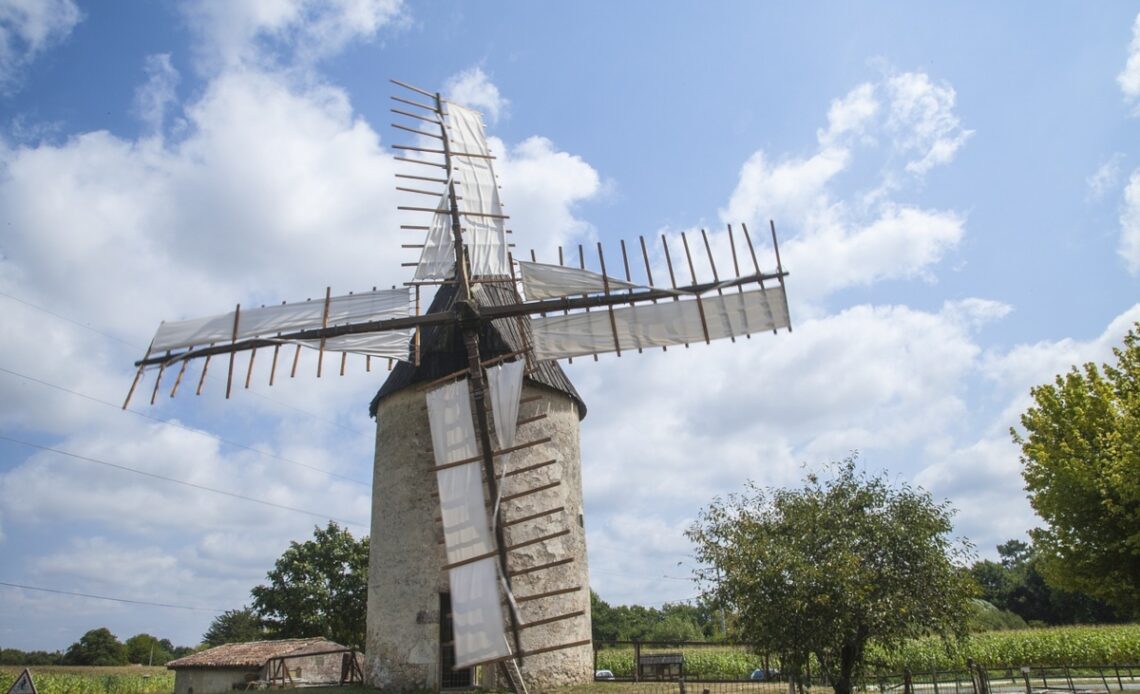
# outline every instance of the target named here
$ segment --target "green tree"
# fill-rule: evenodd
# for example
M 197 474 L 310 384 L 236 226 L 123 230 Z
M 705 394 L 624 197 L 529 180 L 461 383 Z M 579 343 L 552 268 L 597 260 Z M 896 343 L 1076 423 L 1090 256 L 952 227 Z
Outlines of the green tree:
M 172 659 L 171 651 L 163 645 L 163 641 L 148 634 L 143 633 L 130 637 L 124 644 L 126 650 L 128 662 L 135 664 L 150 665 L 163 665 Z
M 713 501 L 687 533 L 696 546 L 697 557 L 707 568 L 701 580 L 711 604 L 724 604 L 736 612 L 737 635 L 763 652 L 782 653 L 782 672 L 801 683 L 809 656 L 814 655 L 837 694 L 849 694 L 861 679 L 866 647 L 873 641 L 889 648 L 912 636 L 935 633 L 947 638 L 965 635 L 973 580 L 956 563 L 969 554 L 968 544 L 950 539 L 952 510 L 946 503 L 936 504 L 928 493 L 906 486 L 893 487 L 886 478 L 857 471 L 854 457 L 833 466 L 833 477 L 824 481 L 813 474 L 797 489 L 761 489 L 750 483 L 744 493 Z
M 83 635 L 78 642 L 71 645 L 65 653 L 64 660 L 66 664 L 103 666 L 114 665 L 124 665 L 128 662 L 125 646 L 106 628 L 91 629 Z
M 1000 610 L 1010 612 L 1033 624 L 1059 625 L 1064 624 L 1120 622 L 1121 618 L 1109 605 L 1083 594 L 1061 590 L 1049 584 L 1039 569 L 1041 561 L 1035 549 L 1027 543 L 1015 539 L 997 546 L 1001 562 L 985 561 L 976 562 L 969 571 L 981 589 L 981 598 Z M 1010 626 L 1018 626 L 1012 620 Z
M 326 529 L 315 527 L 313 539 L 302 543 L 292 542 L 267 575 L 270 584 L 252 588 L 253 607 L 272 635 L 282 638 L 322 636 L 351 647 L 364 648 L 369 544 L 367 537 L 358 541 L 345 529 L 330 521 Z
M 1125 336 L 1123 348 L 1114 348 L 1117 364 L 1098 367 L 1091 362 L 1056 377 L 1055 382 L 1030 389 L 1034 404 L 1020 417 L 1025 436 L 1011 428 L 1012 439 L 1020 446 L 1024 478 L 1031 505 L 1048 526 L 1031 531 L 1045 580 L 1056 587 L 1098 598 L 1124 612 L 1140 618 L 1140 333 L 1140 322 Z
M 211 647 L 229 643 L 236 643 L 262 640 L 266 639 L 268 634 L 260 616 L 252 608 L 244 607 L 237 610 L 228 610 L 214 619 L 202 638 L 202 643 Z

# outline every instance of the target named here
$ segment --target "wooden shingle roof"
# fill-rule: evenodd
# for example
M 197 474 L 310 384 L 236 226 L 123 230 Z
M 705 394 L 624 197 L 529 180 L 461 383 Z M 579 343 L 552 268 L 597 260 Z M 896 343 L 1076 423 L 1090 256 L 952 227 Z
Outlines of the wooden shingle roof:
M 282 656 L 334 650 L 345 647 L 322 637 L 223 644 L 167 663 L 167 668 L 174 670 L 188 668 L 225 668 L 260 669 L 269 659 Z

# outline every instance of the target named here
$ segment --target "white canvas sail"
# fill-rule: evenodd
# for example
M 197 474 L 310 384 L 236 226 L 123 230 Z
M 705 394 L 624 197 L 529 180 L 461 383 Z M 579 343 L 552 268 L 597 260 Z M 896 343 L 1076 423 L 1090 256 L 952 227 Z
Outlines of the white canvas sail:
M 449 578 L 457 667 L 466 667 L 509 655 L 499 591 L 497 556 L 486 509 L 481 463 L 477 461 L 436 471 L 447 564 L 455 566 L 449 570 Z M 428 391 L 427 402 L 434 459 L 437 467 L 477 457 L 479 453 L 472 417 L 468 382 L 463 380 Z
M 702 342 L 706 339 L 720 339 L 790 326 L 785 294 L 781 286 L 738 293 L 730 292 L 723 295 L 680 301 L 669 301 L 616 308 L 611 313 L 606 310 L 531 318 L 534 354 L 540 360 L 556 359 L 623 350 Z
M 407 288 L 382 290 L 332 297 L 327 302 L 327 319 L 325 301 L 317 300 L 246 309 L 195 319 L 166 322 L 159 326 L 152 342 L 151 351 L 156 353 L 198 346 L 257 338 L 273 340 L 283 333 L 406 317 L 412 314 L 411 296 Z M 409 343 L 413 330 L 401 330 L 368 335 L 339 337 L 327 339 L 324 348 L 331 351 L 356 352 L 407 360 Z M 310 347 L 319 347 L 320 340 L 296 341 Z

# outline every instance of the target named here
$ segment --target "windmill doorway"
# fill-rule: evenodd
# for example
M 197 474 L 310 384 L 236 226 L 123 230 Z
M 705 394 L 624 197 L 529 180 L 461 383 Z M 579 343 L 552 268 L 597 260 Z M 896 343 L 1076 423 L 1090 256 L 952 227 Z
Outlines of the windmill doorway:
M 440 602 L 440 630 L 439 639 L 440 645 L 441 681 L 441 689 L 457 689 L 470 688 L 474 685 L 473 668 L 455 669 L 456 659 L 450 593 L 443 592 L 439 594 Z

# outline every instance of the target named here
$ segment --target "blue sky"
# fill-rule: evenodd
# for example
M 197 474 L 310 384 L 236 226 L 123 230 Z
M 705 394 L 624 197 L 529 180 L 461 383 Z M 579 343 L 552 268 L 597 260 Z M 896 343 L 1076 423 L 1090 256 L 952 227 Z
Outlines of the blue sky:
M 117 409 L 157 323 L 264 303 L 398 284 L 407 272 L 394 178 L 390 77 L 433 89 L 484 112 L 517 245 L 551 261 L 558 245 L 653 241 L 706 228 L 721 249 L 726 224 L 779 228 L 795 331 L 741 341 L 574 363 L 566 368 L 590 408 L 581 430 L 591 584 L 610 603 L 660 604 L 694 597 L 685 528 L 714 496 L 739 491 L 746 480 L 784 486 L 857 449 L 865 467 L 922 486 L 958 508 L 957 530 L 984 555 L 1034 526 L 1008 430 L 1028 404 L 1028 389 L 1079 362 L 1105 360 L 1140 314 L 1140 24 L 1135 3 L 501 3 L 401 3 L 396 0 L 98 3 L 69 0 L 0 0 L 0 534 L 0 582 L 55 591 L 0 586 L 0 646 L 63 649 L 89 629 L 106 625 L 122 639 L 143 631 L 192 646 L 219 610 L 241 607 L 285 547 L 331 517 L 367 534 L 374 430 L 366 406 L 385 374 L 350 365 L 348 377 L 260 380 L 227 402 L 217 368 L 201 397 L 136 398 L 128 414 Z M 80 593 L 175 607 L 97 600 Z

